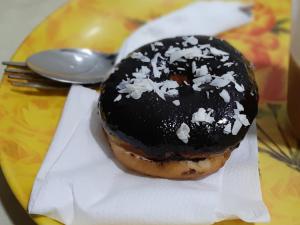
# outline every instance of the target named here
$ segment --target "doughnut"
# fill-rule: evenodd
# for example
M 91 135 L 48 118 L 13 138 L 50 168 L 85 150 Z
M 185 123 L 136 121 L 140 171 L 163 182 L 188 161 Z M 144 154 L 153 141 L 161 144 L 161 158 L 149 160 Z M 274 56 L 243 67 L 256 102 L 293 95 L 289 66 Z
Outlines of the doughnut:
M 98 105 L 103 127 L 115 156 L 126 168 L 145 175 L 171 179 L 194 179 L 204 177 L 219 170 L 225 163 L 234 149 L 238 147 L 245 136 L 258 111 L 258 91 L 251 65 L 242 54 L 227 42 L 214 37 L 204 36 L 180 36 L 161 40 L 144 45 L 129 54 L 115 66 L 109 77 L 102 85 Z

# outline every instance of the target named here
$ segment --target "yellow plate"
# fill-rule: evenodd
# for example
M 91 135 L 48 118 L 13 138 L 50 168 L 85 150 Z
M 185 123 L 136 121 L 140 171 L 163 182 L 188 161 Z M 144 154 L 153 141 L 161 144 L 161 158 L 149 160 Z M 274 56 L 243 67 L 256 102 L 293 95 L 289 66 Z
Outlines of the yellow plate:
M 259 86 L 261 98 L 258 119 L 258 131 L 260 143 L 260 166 L 263 197 L 270 211 L 272 219 L 271 225 L 295 225 L 300 223 L 300 155 L 299 144 L 293 139 L 286 125 L 285 110 L 286 88 L 286 73 L 288 65 L 289 27 L 290 1 L 256 0 L 253 11 L 255 18 L 254 22 L 246 26 L 219 35 L 242 51 L 256 65 L 256 78 Z M 192 0 L 116 0 L 112 1 L 94 0 L 73 0 L 56 11 L 43 22 L 26 38 L 12 58 L 14 60 L 23 60 L 33 53 L 50 48 L 75 47 L 85 47 L 106 52 L 113 52 L 117 50 L 126 36 L 145 22 L 188 4 Z M 26 209 L 34 179 L 45 155 L 57 125 L 65 99 L 66 92 L 56 92 L 52 93 L 23 88 L 13 88 L 5 78 L 1 85 L 0 94 L 0 157 L 2 170 L 12 190 L 22 206 Z M 51 219 L 39 216 L 33 219 L 39 224 L 59 224 Z M 244 224 L 239 220 L 232 222 L 224 222 L 221 224 Z

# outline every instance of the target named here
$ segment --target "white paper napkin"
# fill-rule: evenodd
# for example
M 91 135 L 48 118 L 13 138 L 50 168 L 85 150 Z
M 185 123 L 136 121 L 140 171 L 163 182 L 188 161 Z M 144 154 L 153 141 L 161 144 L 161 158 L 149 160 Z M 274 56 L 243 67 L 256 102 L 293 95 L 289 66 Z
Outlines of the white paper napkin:
M 239 2 L 209 1 L 201 1 L 189 5 L 181 9 L 157 19 L 150 22 L 140 28 L 132 34 L 130 36 L 123 44 L 116 61 L 117 63 L 130 52 L 143 45 L 160 39 L 183 35 L 195 35 L 199 34 L 212 36 L 222 32 L 248 23 L 252 20 L 251 16 L 241 10 L 250 5 Z
M 104 135 L 96 106 L 98 95 L 95 91 L 79 86 L 73 86 L 66 101 L 62 117 L 47 155 L 35 180 L 28 208 L 29 213 L 45 215 L 69 225 L 138 225 L 162 225 L 208 224 L 225 219 L 240 218 L 248 222 L 269 222 L 269 215 L 261 197 L 258 169 L 258 155 L 255 126 L 252 126 L 239 148 L 234 150 L 230 158 L 223 168 L 216 173 L 202 180 L 190 181 L 178 181 L 140 176 L 127 171 L 114 159 Z M 209 3 L 199 2 L 147 24 L 133 34 L 126 42 L 120 53 L 123 58 L 135 45 L 137 40 L 143 39 L 152 41 L 167 36 L 166 32 L 160 24 L 164 24 L 169 31 L 170 36 L 184 34 L 203 34 L 210 35 L 240 25 L 243 17 L 245 23 L 251 19 L 238 10 L 240 3 L 233 3 L 213 2 Z M 175 17 L 178 13 L 178 18 L 193 17 L 207 22 L 202 24 L 200 30 L 197 23 L 184 23 L 180 20 L 167 19 Z M 161 32 L 151 30 L 152 24 L 160 25 Z M 216 21 L 223 22 L 224 26 L 218 25 L 214 28 Z M 213 21 L 209 20 L 211 13 L 215 17 Z M 228 22 L 236 19 L 238 23 Z M 182 34 L 178 22 L 184 31 Z M 148 24 L 151 29 L 147 30 Z M 139 30 L 143 32 L 139 35 Z

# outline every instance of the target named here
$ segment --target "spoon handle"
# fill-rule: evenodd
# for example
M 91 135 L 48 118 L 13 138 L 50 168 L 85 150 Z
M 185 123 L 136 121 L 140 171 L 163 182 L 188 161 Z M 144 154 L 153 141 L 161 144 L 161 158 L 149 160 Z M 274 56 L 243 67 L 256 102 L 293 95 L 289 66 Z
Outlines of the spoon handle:
M 111 60 L 113 65 L 114 63 L 114 62 L 118 54 L 119 53 L 110 53 L 112 54 L 108 54 L 107 53 L 106 58 Z
M 27 66 L 26 62 L 22 62 L 8 61 L 3 61 L 2 63 L 3 65 L 12 66 L 23 67 L 27 67 Z

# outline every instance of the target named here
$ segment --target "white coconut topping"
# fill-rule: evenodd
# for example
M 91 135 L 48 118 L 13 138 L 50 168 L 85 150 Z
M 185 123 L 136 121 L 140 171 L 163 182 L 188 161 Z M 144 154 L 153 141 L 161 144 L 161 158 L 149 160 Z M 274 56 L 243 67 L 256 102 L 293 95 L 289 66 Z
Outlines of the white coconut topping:
M 149 71 L 148 67 L 144 66 L 143 65 L 139 71 L 137 68 L 136 72 L 132 73 L 132 77 L 133 76 L 136 78 L 147 78 L 145 77 L 149 76 L 150 70 Z
M 201 58 L 212 58 L 215 56 L 222 56 L 221 62 L 222 60 L 226 62 L 229 58 L 229 53 L 226 52 L 211 46 L 210 44 L 203 44 L 205 45 L 194 46 L 189 48 L 185 48 L 181 49 L 177 47 L 170 46 L 168 50 L 166 51 L 165 56 L 170 57 L 170 63 L 172 63 L 176 61 L 185 61 L 185 59 L 189 59 L 196 58 L 200 59 Z M 196 43 L 197 38 L 192 37 L 190 37 L 185 39 L 185 47 L 187 42 L 187 41 L 192 44 Z
M 245 89 L 243 85 L 242 84 L 240 85 L 236 82 L 234 82 L 235 88 L 238 92 L 242 92 L 246 90 Z
M 153 73 L 154 77 L 159 78 L 161 74 L 161 71 L 159 70 L 163 68 L 158 68 L 158 58 L 159 58 L 163 59 L 160 53 L 156 53 L 152 60 L 151 59 L 152 70 L 153 68 Z
M 196 62 L 194 61 L 192 61 L 192 73 L 195 73 L 197 68 L 196 67 Z
M 163 46 L 165 44 L 161 43 L 163 42 L 158 41 L 154 42 L 154 45 L 157 46 Z
M 231 133 L 234 135 L 237 135 L 242 126 L 249 126 L 250 124 L 250 122 L 248 120 L 246 115 L 239 112 L 244 111 L 244 108 L 242 104 L 241 104 L 237 101 L 235 101 L 236 105 L 236 109 L 234 109 L 234 114 L 233 119 L 234 117 L 235 121 L 233 125 Z
M 202 52 L 199 48 L 195 47 L 191 47 L 191 48 L 180 49 L 175 51 L 170 54 L 170 63 L 172 63 L 176 61 L 180 61 L 183 58 L 190 59 L 195 58 L 199 58 L 203 56 Z
M 228 55 L 230 54 L 226 52 L 218 49 L 214 47 L 210 47 L 210 50 L 211 54 L 212 54 L 216 56 L 221 56 Z
M 193 78 L 193 82 L 195 85 L 199 85 L 198 86 L 203 84 L 208 83 L 211 81 L 212 77 L 213 76 L 207 75 L 203 76 L 201 76 L 194 79 Z
M 169 50 L 165 53 L 168 53 L 170 57 L 170 63 L 172 63 L 176 61 L 186 61 L 182 58 L 188 59 L 199 58 L 197 59 L 204 58 L 211 58 L 214 56 L 209 56 L 209 55 L 203 52 L 201 48 L 194 46 L 195 47 L 180 49 L 181 48 L 176 48 L 176 50 L 174 50 L 175 48 L 170 52 L 169 53 L 170 47 Z
M 224 66 L 229 67 L 230 67 L 235 63 L 231 62 L 226 62 L 228 63 L 224 63 Z
M 185 71 L 186 69 L 181 67 L 177 67 L 177 70 Z
M 201 91 L 201 90 L 200 86 L 206 83 L 207 83 L 211 82 L 212 78 L 212 76 L 210 75 L 204 75 L 206 76 L 201 76 L 196 78 L 191 81 L 193 81 L 193 85 L 192 86 L 193 90 L 197 91 Z
M 193 84 L 192 87 L 194 91 L 199 91 L 199 93 L 202 89 L 196 84 Z
M 230 96 L 227 90 L 223 89 L 219 94 L 223 99 L 226 103 L 230 102 Z
M 190 122 L 195 123 L 198 125 L 199 125 L 199 122 L 203 122 L 210 123 L 210 124 L 215 121 L 213 116 L 212 118 L 211 114 L 215 111 L 213 109 L 209 108 L 207 110 L 203 108 L 199 108 L 197 112 L 193 113 L 192 117 L 192 121 Z
M 241 128 L 242 127 L 242 123 L 238 120 L 235 120 L 234 125 L 233 123 L 232 131 L 231 131 L 233 135 L 237 135 L 237 134 Z
M 155 42 L 150 45 L 151 49 L 151 50 L 155 52 L 156 51 L 158 51 L 158 47 L 157 49 L 156 46 L 163 46 L 163 43 L 158 41 L 159 42 Z
M 219 88 L 224 87 L 230 83 L 230 82 L 235 81 L 233 76 L 234 72 L 232 71 L 228 71 L 228 72 L 219 77 L 215 76 L 214 77 L 215 79 L 209 84 L 211 85 Z
M 128 98 L 139 99 L 142 95 L 145 92 L 149 92 L 153 90 L 153 88 L 152 81 L 149 79 L 141 79 L 138 78 L 134 79 L 130 79 L 132 80 L 126 79 L 128 80 L 122 80 L 122 81 L 117 87 L 119 93 L 123 94 L 127 94 L 126 97 Z
M 142 95 L 145 92 L 149 92 L 153 91 L 157 93 L 159 97 L 160 97 L 165 100 L 165 95 L 171 96 L 178 95 L 178 90 L 175 89 L 179 86 L 177 82 L 172 80 L 166 80 L 162 82 L 155 82 L 149 79 L 149 75 L 150 71 L 146 66 L 142 66 L 140 70 L 138 70 L 132 74 L 135 78 L 123 80 L 120 83 L 117 87 L 119 93 L 122 94 L 126 94 L 127 99 L 128 98 L 139 99 Z
M 191 37 L 183 37 L 183 40 L 185 41 L 182 42 L 183 46 L 187 46 L 187 44 L 195 45 L 198 44 L 198 39 L 197 39 L 193 36 L 189 36 Z
M 231 132 L 231 123 L 229 122 L 224 128 L 223 132 L 226 134 L 232 133 Z
M 189 86 L 190 84 L 186 81 L 185 80 L 183 81 L 185 85 Z
M 222 62 L 226 62 L 229 58 L 229 56 L 225 55 L 219 60 Z
M 140 52 L 133 52 L 131 56 L 131 58 L 136 59 L 138 59 L 142 61 L 143 62 L 150 62 L 150 59 L 146 56 L 145 56 Z
M 250 124 L 245 114 L 238 114 L 237 119 L 245 126 L 249 126 Z
M 180 105 L 180 101 L 179 100 L 175 100 L 171 102 L 176 106 L 179 106 Z
M 154 52 L 158 51 L 158 50 L 155 46 L 153 42 L 151 45 L 150 43 L 151 50 Z
M 184 123 L 182 123 L 180 127 L 176 132 L 177 137 L 183 142 L 186 143 L 188 143 L 188 139 L 190 138 L 189 131 L 190 133 L 190 129 L 188 125 Z
M 165 56 L 168 57 L 170 57 L 173 53 L 174 55 L 174 52 L 182 50 L 180 49 L 182 48 L 170 46 L 166 52 L 165 51 Z
M 224 79 L 221 77 L 215 77 L 215 79 L 209 84 L 212 86 L 218 87 L 219 88 L 227 86 L 231 81 L 226 79 Z
M 209 93 L 210 92 L 206 91 L 206 95 L 209 100 L 210 95 L 209 97 Z
M 120 93 L 114 100 L 114 102 L 120 101 L 122 97 L 122 95 Z
M 235 101 L 237 109 L 239 112 L 242 111 L 244 111 L 244 108 L 242 104 L 241 104 L 237 101 Z
M 218 77 L 219 76 L 213 76 L 214 78 L 214 80 L 209 84 L 218 88 L 219 88 L 227 86 L 230 82 L 233 82 L 237 91 L 242 92 L 245 90 L 243 85 L 239 85 L 236 81 L 234 77 L 235 75 L 233 71 L 229 71 L 223 75 Z
M 195 77 L 204 76 L 209 74 L 208 69 L 209 68 L 205 65 L 202 65 L 199 69 L 196 69 L 195 73 L 196 71 Z

